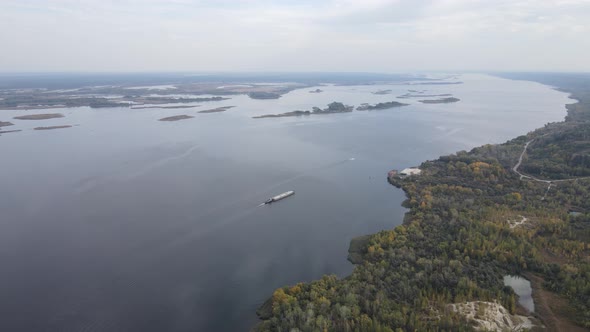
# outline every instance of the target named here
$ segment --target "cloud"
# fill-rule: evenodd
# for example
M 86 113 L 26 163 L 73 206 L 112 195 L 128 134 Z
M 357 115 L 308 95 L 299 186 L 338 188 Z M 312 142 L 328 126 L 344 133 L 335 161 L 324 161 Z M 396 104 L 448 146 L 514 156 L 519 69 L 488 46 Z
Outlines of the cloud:
M 245 0 L 241 1 L 181 0 L 164 1 L 160 0 L 32 0 L 0 4 L 0 30 L 9 32 L 0 35 L 3 52 L 0 62 L 0 71 L 139 71 L 184 70 L 188 71 L 249 70 L 409 71 L 419 69 L 470 70 L 590 70 L 589 60 L 590 0 L 498 0 L 493 2 L 477 0 L 367 0 L 291 1 Z

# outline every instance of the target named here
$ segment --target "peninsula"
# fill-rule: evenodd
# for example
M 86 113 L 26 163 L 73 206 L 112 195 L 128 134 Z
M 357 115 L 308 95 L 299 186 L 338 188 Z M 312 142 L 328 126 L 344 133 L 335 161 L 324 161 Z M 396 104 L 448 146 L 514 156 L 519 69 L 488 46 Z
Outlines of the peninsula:
M 279 288 L 257 311 L 262 321 L 254 329 L 258 331 L 288 331 L 294 328 L 312 331 L 471 331 L 476 329 L 512 330 L 526 328 L 535 331 L 587 331 L 590 327 L 590 188 L 588 149 L 590 128 L 590 75 L 556 76 L 552 79 L 543 77 L 543 82 L 572 92 L 578 103 L 568 106 L 566 121 L 552 124 L 499 145 L 487 145 L 422 163 L 419 171 L 406 177 L 391 171 L 387 180 L 408 195 L 403 205 L 409 209 L 402 224 L 396 228 L 351 240 L 349 258 L 356 264 L 352 274 L 343 279 L 328 275 L 317 281 Z M 518 304 L 518 297 L 512 288 L 505 286 L 503 280 L 506 275 L 520 275 L 532 283 L 535 313 Z M 535 165 L 550 165 L 550 172 Z

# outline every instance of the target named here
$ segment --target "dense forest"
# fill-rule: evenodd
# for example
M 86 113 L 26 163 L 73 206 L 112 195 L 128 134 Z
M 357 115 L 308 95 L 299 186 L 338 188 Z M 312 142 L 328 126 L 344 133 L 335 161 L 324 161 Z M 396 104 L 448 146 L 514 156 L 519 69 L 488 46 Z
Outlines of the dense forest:
M 356 265 L 351 275 L 343 279 L 326 275 L 320 280 L 277 289 L 257 312 L 262 320 L 254 329 L 258 331 L 470 331 L 476 328 L 472 321 L 450 308 L 449 304 L 476 301 L 497 302 L 512 314 L 523 310 L 516 305 L 518 299 L 512 288 L 504 286 L 503 275 L 522 275 L 538 286 L 534 294 L 537 318 L 550 330 L 589 329 L 590 323 L 590 177 L 590 143 L 590 76 L 575 75 L 569 80 L 563 76 L 544 78 L 543 82 L 559 86 L 571 92 L 580 102 L 568 106 L 568 116 L 564 122 L 554 123 L 500 145 L 488 145 L 425 162 L 420 167 L 422 175 L 408 177 L 390 176 L 389 181 L 406 192 L 407 200 L 403 203 L 409 210 L 402 226 L 352 240 L 349 257 Z M 522 178 L 512 170 L 527 142 L 531 142 L 519 170 L 535 178 Z M 543 307 L 543 296 L 556 300 Z

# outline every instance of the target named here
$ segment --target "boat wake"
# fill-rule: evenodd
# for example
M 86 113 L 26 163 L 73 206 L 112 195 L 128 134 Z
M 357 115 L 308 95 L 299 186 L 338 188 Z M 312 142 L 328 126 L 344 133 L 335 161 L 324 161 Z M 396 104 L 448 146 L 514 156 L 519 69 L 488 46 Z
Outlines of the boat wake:
M 78 184 L 77 193 L 80 194 L 85 193 L 102 184 L 109 182 L 119 182 L 132 180 L 144 176 L 157 169 L 166 166 L 166 165 L 176 161 L 181 160 L 189 156 L 201 147 L 201 144 L 196 144 L 181 152 L 161 159 L 156 160 L 136 170 L 129 172 L 127 168 L 124 168 L 117 173 L 109 175 L 98 175 L 84 179 Z
M 293 176 L 282 181 L 276 183 L 256 193 L 257 195 L 263 192 L 270 192 L 295 180 L 305 176 L 312 172 L 315 172 L 330 169 L 357 159 L 352 157 L 347 159 L 346 159 L 324 165 L 309 169 L 299 173 Z M 262 206 L 267 204 L 263 203 L 257 206 L 258 207 Z

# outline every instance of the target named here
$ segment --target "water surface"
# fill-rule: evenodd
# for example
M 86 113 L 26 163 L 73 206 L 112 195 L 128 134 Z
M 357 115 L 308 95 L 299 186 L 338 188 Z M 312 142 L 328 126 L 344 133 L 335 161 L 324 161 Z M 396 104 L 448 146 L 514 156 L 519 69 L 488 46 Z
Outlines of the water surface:
M 424 160 L 487 143 L 499 143 L 565 116 L 566 94 L 536 83 L 506 80 L 482 75 L 465 75 L 460 78 L 465 84 L 436 86 L 322 86 L 323 93 L 309 93 L 313 88 L 292 91 L 278 100 L 253 100 L 245 96 L 234 96 L 229 100 L 207 103 L 196 109 L 62 109 L 65 118 L 40 121 L 15 121 L 13 128 L 25 131 L 0 136 L 2 167 L 0 173 L 0 258 L 4 265 L 0 290 L 1 331 L 227 331 L 246 330 L 256 322 L 255 309 L 279 286 L 316 279 L 329 272 L 345 277 L 353 268 L 346 260 L 348 244 L 352 237 L 394 227 L 402 222 L 404 194 L 386 183 L 386 171 L 418 165 Z M 412 105 L 396 109 L 292 118 L 250 119 L 256 115 L 279 113 L 325 105 L 335 100 L 354 105 L 395 100 L 410 89 L 427 89 L 429 94 L 451 93 L 462 101 L 454 104 L 423 105 L 415 99 L 398 99 Z M 296 195 L 273 205 L 257 207 L 265 198 L 293 189 Z M 79 123 L 73 128 L 39 132 L 32 127 Z M 165 123 L 156 119 L 179 114 L 195 115 L 193 119 Z M 0 111 L 0 121 L 7 121 L 17 114 L 45 113 L 38 111 Z M 199 110 L 225 106 L 237 106 L 224 113 L 198 114 Z M 373 91 L 392 89 L 391 95 L 373 95 Z
M 504 284 L 513 288 L 514 292 L 519 296 L 518 302 L 531 313 L 535 311 L 534 302 L 532 296 L 532 290 L 531 285 L 529 280 L 522 278 L 518 276 L 504 276 Z

